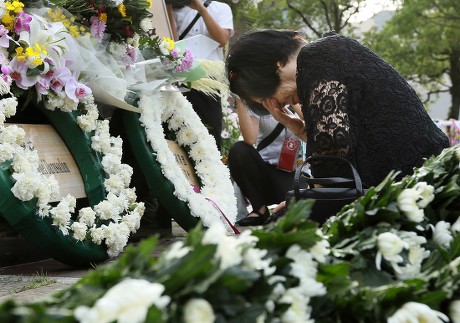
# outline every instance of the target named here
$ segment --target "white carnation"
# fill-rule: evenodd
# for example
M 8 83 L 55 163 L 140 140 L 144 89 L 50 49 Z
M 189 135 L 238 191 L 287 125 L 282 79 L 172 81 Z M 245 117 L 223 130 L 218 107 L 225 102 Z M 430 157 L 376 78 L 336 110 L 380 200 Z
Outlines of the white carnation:
M 86 224 L 77 222 L 73 222 L 71 226 L 70 227 L 73 232 L 73 236 L 76 240 L 81 241 L 85 239 L 87 231 L 87 227 Z
M 96 213 L 91 207 L 80 208 L 78 218 L 79 222 L 86 224 L 89 227 L 93 226 L 95 222 L 96 217 Z
M 14 173 L 12 176 L 15 182 L 11 190 L 15 197 L 22 201 L 28 201 L 35 197 L 35 193 L 36 194 L 41 185 L 41 176 L 34 172 L 28 172 L 24 173 Z

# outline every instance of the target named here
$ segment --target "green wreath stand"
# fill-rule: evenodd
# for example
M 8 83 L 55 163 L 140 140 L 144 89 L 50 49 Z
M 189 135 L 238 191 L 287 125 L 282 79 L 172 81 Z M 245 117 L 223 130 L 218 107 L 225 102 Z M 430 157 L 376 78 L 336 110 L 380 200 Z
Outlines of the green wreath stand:
M 174 194 L 175 190 L 174 186 L 163 174 L 161 170 L 161 166 L 156 159 L 150 144 L 147 140 L 144 128 L 139 120 L 140 114 L 120 109 L 119 113 L 122 120 L 123 134 L 126 138 L 136 161 L 145 179 L 148 188 L 157 199 L 163 208 L 176 223 L 185 230 L 188 231 L 195 227 L 200 220 L 192 215 L 186 202 L 179 200 Z
M 105 246 L 90 242 L 81 242 L 68 235 L 66 236 L 52 224 L 50 218 L 40 218 L 36 211 L 36 199 L 24 203 L 16 198 L 11 191 L 13 184 L 10 169 L 10 161 L 0 164 L 0 202 L 0 213 L 10 225 L 28 241 L 32 244 L 47 252 L 49 256 L 65 264 L 75 267 L 87 267 L 108 259 Z M 69 149 L 82 175 L 89 204 L 94 205 L 105 199 L 104 182 L 104 172 L 101 165 L 99 155 L 91 147 L 91 137 L 80 129 L 76 121 L 79 112 L 70 113 L 59 111 L 50 111 L 44 108 L 39 108 L 48 119 Z

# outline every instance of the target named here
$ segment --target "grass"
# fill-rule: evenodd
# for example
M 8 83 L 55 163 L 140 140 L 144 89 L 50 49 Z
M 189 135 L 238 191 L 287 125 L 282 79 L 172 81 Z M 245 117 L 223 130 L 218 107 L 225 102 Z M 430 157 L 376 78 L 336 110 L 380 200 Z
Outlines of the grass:
M 41 273 L 37 273 L 32 276 L 26 285 L 14 291 L 14 293 L 19 293 L 24 291 L 38 288 L 56 283 L 57 281 L 48 277 L 46 273 L 42 271 Z

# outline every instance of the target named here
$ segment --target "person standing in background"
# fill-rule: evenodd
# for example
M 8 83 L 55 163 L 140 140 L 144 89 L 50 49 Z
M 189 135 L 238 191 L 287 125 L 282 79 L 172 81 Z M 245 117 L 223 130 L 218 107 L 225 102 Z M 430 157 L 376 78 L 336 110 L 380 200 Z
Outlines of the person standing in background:
M 207 59 L 215 61 L 224 61 L 224 52 L 223 48 L 233 34 L 233 15 L 229 5 L 218 1 L 191 0 L 189 4 L 185 5 L 167 4 L 169 12 L 172 13 L 173 19 L 171 22 L 175 40 L 179 40 L 184 39 L 198 35 L 203 35 L 208 37 L 219 43 L 219 47 L 209 54 Z M 219 151 L 221 147 L 221 141 L 222 122 L 223 116 L 222 112 L 221 99 L 213 96 L 208 95 L 196 90 L 192 89 L 184 94 L 187 99 L 191 104 L 203 123 L 208 129 L 209 133 L 215 138 Z M 195 21 L 197 14 L 199 18 Z M 166 3 L 174 2 L 170 0 Z

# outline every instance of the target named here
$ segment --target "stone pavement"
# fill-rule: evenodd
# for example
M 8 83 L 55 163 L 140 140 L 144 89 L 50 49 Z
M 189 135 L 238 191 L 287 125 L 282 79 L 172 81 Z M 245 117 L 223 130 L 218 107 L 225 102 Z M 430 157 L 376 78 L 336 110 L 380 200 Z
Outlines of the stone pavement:
M 4 267 L 0 267 L 0 304 L 9 299 L 13 299 L 19 302 L 32 302 L 48 296 L 57 291 L 65 288 L 75 283 L 92 269 L 77 269 L 49 258 L 36 261 Z M 187 233 L 173 221 L 172 230 L 172 236 L 167 239 L 160 239 L 157 247 L 153 255 L 158 256 L 171 244 L 176 241 L 185 239 Z M 106 262 L 114 261 L 113 259 Z

